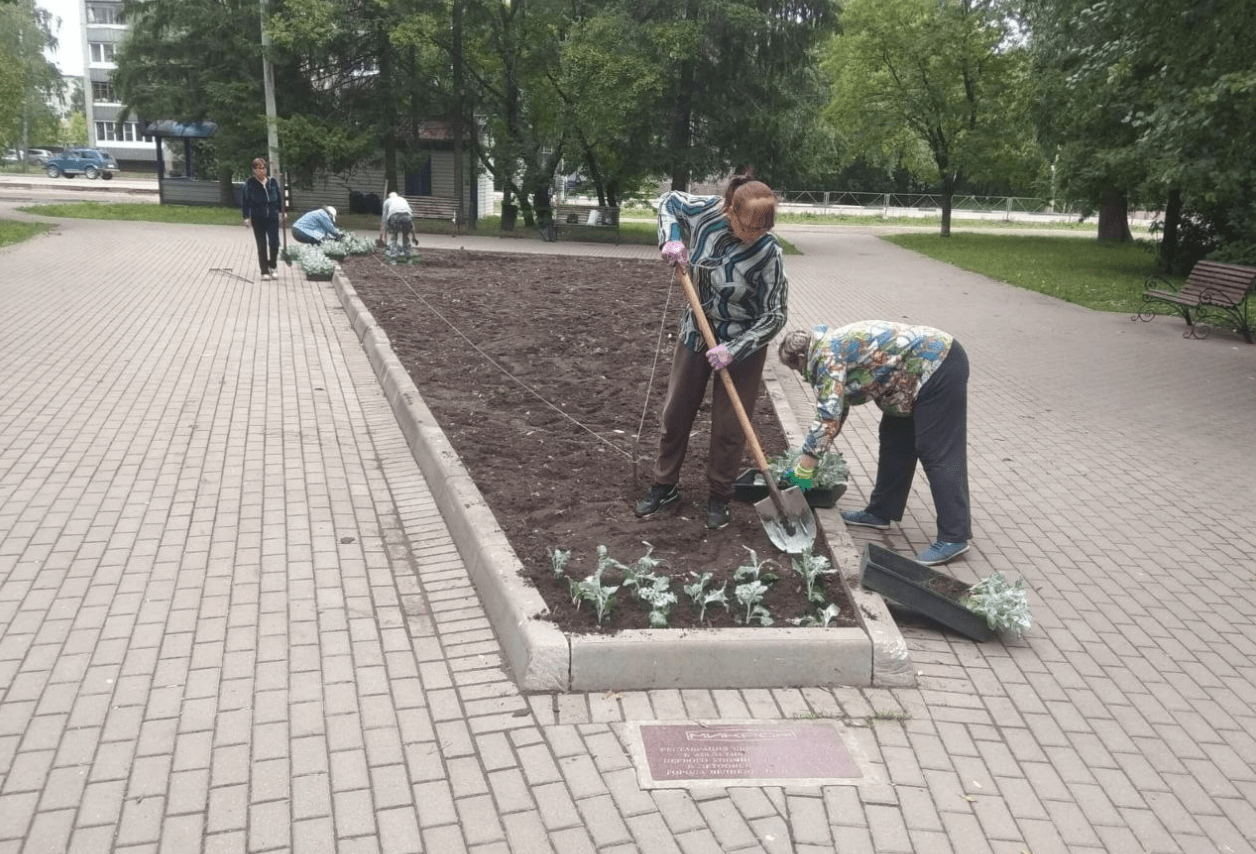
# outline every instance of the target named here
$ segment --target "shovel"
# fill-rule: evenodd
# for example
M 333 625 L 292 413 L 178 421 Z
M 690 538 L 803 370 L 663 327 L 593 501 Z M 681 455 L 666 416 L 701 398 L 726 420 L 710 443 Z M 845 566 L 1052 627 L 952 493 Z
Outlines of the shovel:
M 749 445 L 757 467 L 769 488 L 769 497 L 754 503 L 769 540 L 782 551 L 793 554 L 800 553 L 813 546 L 816 530 L 814 515 L 800 488 L 796 486 L 781 490 L 770 475 L 768 463 L 731 379 L 726 370 L 716 371 L 721 378 Z M 678 277 L 708 348 L 716 347 L 716 341 L 708 320 L 699 301 L 696 290 L 685 267 L 677 266 Z

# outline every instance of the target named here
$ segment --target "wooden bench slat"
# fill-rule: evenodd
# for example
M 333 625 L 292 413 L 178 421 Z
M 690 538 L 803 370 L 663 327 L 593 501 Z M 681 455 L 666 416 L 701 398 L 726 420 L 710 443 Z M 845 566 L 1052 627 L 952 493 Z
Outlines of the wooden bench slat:
M 449 198 L 432 196 L 405 196 L 406 201 L 410 204 L 413 217 L 420 219 L 435 220 L 441 220 L 451 222 L 453 233 L 457 235 L 458 225 L 458 207 L 457 200 Z

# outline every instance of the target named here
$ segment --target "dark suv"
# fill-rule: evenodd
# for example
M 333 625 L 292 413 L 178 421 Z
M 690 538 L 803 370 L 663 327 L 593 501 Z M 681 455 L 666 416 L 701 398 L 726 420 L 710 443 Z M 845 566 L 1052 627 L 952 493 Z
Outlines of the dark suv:
M 109 181 L 120 168 L 111 153 L 98 149 L 86 148 L 73 148 L 52 156 L 45 163 L 46 174 L 52 178 L 63 176 L 71 179 L 81 174 L 90 179 L 101 177 Z

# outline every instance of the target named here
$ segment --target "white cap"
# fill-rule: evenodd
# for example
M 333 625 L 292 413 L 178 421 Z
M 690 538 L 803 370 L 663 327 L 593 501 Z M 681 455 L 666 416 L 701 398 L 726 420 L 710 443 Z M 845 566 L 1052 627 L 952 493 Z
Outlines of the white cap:
M 337 211 L 335 207 L 328 205 L 324 206 L 324 210 L 329 214 L 333 221 L 337 218 Z
M 394 191 L 390 191 L 388 194 L 388 198 L 393 198 L 397 197 L 398 193 Z

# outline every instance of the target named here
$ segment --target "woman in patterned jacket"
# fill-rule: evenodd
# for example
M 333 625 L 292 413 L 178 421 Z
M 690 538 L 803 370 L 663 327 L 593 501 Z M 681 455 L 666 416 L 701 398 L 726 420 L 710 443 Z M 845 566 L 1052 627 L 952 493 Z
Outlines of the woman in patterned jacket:
M 746 413 L 754 412 L 769 342 L 786 323 L 788 285 L 781 247 L 769 230 L 774 226 L 776 199 L 770 188 L 747 173 L 731 179 L 723 196 L 697 196 L 678 191 L 667 192 L 659 202 L 658 239 L 664 261 L 687 267 L 718 344 L 708 350 L 690 307 L 684 308 L 672 364 L 668 395 L 664 405 L 658 456 L 653 471 L 653 484 L 634 509 L 638 516 L 648 516 L 681 498 L 678 483 L 692 426 L 713 370 L 727 370 Z M 712 394 L 711 437 L 707 468 L 708 498 L 706 524 L 711 530 L 725 527 L 731 519 L 729 504 L 745 447 L 745 437 L 723 383 L 716 382 Z
M 826 326 L 786 333 L 777 350 L 781 362 L 802 374 L 817 392 L 817 411 L 796 468 L 784 476 L 788 482 L 809 488 L 816 463 L 842 428 L 850 407 L 873 400 L 882 411 L 879 432 L 879 455 L 875 487 L 865 510 L 841 512 L 848 524 L 887 530 L 891 521 L 901 521 L 919 459 L 929 482 L 937 516 L 937 539 L 915 559 L 927 565 L 942 564 L 968 551 L 971 529 L 966 452 L 966 409 L 969 363 L 963 347 L 950 334 L 934 328 L 884 321 L 860 321 L 829 331 Z

